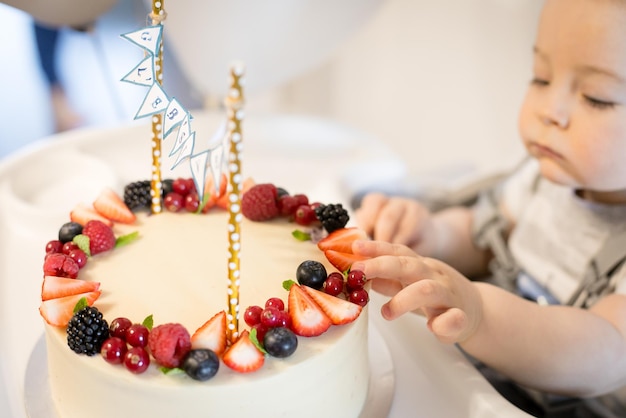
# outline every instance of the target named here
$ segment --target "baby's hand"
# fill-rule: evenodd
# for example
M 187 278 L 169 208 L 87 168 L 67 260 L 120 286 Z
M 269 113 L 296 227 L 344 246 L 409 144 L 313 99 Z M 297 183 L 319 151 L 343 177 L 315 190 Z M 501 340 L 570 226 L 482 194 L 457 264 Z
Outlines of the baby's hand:
M 384 318 L 392 320 L 407 312 L 419 310 L 427 317 L 429 328 L 440 341 L 448 343 L 463 342 L 475 332 L 482 318 L 482 300 L 478 291 L 470 281 L 450 266 L 437 260 L 420 256 L 405 246 L 377 241 L 356 241 L 353 245 L 354 254 L 364 255 L 372 258 L 354 263 L 353 269 L 362 270 L 368 279 L 372 279 L 372 289 L 392 298 L 380 309 Z
M 356 219 L 359 226 L 370 236 L 374 239 L 408 246 L 416 250 L 430 227 L 430 213 L 428 209 L 414 199 L 399 197 L 389 197 L 379 193 L 367 194 L 363 199 L 360 207 L 356 212 Z

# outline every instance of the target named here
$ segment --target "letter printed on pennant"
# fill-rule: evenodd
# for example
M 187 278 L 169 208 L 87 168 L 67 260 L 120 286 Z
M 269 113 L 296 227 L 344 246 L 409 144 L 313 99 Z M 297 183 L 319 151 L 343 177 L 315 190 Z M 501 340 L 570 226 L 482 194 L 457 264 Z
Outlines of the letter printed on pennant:
M 169 103 L 169 99 L 159 84 L 160 83 L 154 83 L 148 92 L 134 119 L 137 119 L 164 111 L 168 107 Z
M 177 156 L 175 161 L 171 168 L 172 170 L 188 157 L 192 155 L 194 150 L 195 142 L 195 132 L 193 132 L 189 138 L 183 144 L 178 155 Z
M 181 123 L 184 121 L 188 113 L 176 99 L 173 97 L 164 113 L 163 120 L 163 138 L 167 137 L 172 130 Z
M 180 149 L 180 148 L 191 135 L 192 133 L 190 123 L 191 118 L 189 112 L 187 114 L 182 122 L 179 126 L 177 137 L 176 141 L 169 155 L 171 156 Z
M 120 80 L 123 81 L 135 84 L 147 86 L 151 86 L 155 82 L 154 63 L 154 57 L 150 55 L 143 60 L 132 70 L 125 76 Z
M 154 56 L 157 56 L 161 43 L 162 29 L 162 25 L 156 25 L 147 27 L 128 33 L 121 35 L 124 38 L 144 49 Z

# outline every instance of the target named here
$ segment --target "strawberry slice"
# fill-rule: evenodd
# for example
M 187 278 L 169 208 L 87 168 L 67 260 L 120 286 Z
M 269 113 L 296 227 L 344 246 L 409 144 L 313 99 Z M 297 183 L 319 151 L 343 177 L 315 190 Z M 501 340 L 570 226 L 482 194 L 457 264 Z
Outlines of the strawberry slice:
M 223 194 L 216 200 L 215 205 L 216 206 L 222 209 L 226 210 L 228 209 L 229 199 L 228 194 Z
M 304 285 L 302 288 L 321 308 L 324 312 L 331 320 L 334 325 L 343 325 L 351 322 L 358 318 L 362 310 L 362 306 L 356 304 L 349 301 L 344 300 Z
M 131 224 L 135 222 L 136 218 L 135 214 L 131 211 L 118 194 L 110 188 L 104 188 L 93 203 L 93 207 L 98 213 L 114 222 L 118 222 L 127 224 Z
M 332 323 L 331 319 L 327 316 L 317 303 L 297 284 L 293 284 L 289 290 L 288 301 L 288 311 L 292 321 L 291 329 L 298 335 L 307 337 L 316 336 L 321 334 L 328 330 Z
M 224 353 L 223 360 L 224 364 L 237 372 L 244 373 L 252 372 L 258 370 L 264 363 L 265 358 L 263 353 L 257 349 L 250 339 L 248 330 L 244 330 L 234 344 Z
M 255 180 L 251 177 L 248 177 L 243 181 L 241 191 L 242 195 L 244 194 L 252 187 L 256 184 Z
M 79 203 L 74 207 L 70 213 L 70 217 L 71 221 L 76 222 L 84 226 L 88 221 L 93 220 L 99 220 L 112 228 L 114 222 L 105 217 L 98 212 L 93 208 L 83 203 Z
M 51 276 L 45 276 L 42 285 L 42 301 L 68 296 L 95 291 L 99 290 L 100 284 L 99 282 L 92 282 L 71 278 Z
M 347 228 L 342 228 L 334 231 L 318 242 L 318 247 L 321 251 L 332 250 L 344 253 L 352 254 L 352 242 L 356 240 L 363 240 L 368 239 L 367 235 L 364 230 L 356 227 L 351 227 Z
M 330 249 L 330 250 L 323 251 L 328 261 L 341 272 L 345 272 L 349 270 L 351 266 L 354 262 L 363 260 L 368 258 L 364 256 L 357 255 L 350 253 L 345 253 Z
M 227 343 L 226 336 L 227 326 L 226 311 L 221 311 L 215 315 L 195 331 L 191 338 L 192 349 L 207 348 L 212 350 L 220 357 L 225 350 Z
M 93 305 L 96 299 L 100 296 L 101 292 L 99 290 L 47 300 L 42 302 L 39 309 L 41 315 L 48 324 L 58 327 L 66 327 L 69 321 L 72 317 L 74 308 L 80 299 L 85 297 L 89 306 Z
M 220 181 L 220 190 L 216 193 L 214 186 L 214 182 L 213 177 L 210 177 L 205 188 L 205 193 L 208 194 L 208 198 L 203 209 L 204 214 L 211 208 L 217 205 L 221 207 L 227 207 L 227 195 L 228 178 L 226 174 L 222 174 Z M 226 202 L 226 206 L 224 206 L 224 202 Z

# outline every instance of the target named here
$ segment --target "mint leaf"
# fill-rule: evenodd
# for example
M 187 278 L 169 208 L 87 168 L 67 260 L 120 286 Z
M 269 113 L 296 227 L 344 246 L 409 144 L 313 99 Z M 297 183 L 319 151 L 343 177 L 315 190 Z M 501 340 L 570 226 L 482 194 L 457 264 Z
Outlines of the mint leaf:
M 79 299 L 79 300 L 76 304 L 73 309 L 73 313 L 76 313 L 88 306 L 87 299 L 84 297 L 83 297 Z
M 116 238 L 115 247 L 116 248 L 126 245 L 135 241 L 139 238 L 139 231 L 135 231 L 128 234 L 120 236 Z
M 206 205 L 210 198 L 211 194 L 210 191 L 209 193 L 205 193 L 203 194 L 203 198 L 198 208 L 195 212 L 196 214 L 200 214 Z
M 148 316 L 143 320 L 142 325 L 143 325 L 150 331 L 152 330 L 153 326 L 153 316 L 152 314 Z
M 311 234 L 300 230 L 295 230 L 292 232 L 292 236 L 298 240 L 301 241 L 310 241 L 311 239 Z
M 81 234 L 79 234 L 74 237 L 72 241 L 89 257 L 91 257 L 90 248 L 90 240 L 88 236 Z
M 282 285 L 285 290 L 289 291 L 291 287 L 295 284 L 295 281 L 291 280 L 286 280 L 284 281 L 283 281 Z
M 249 333 L 249 338 L 252 343 L 256 346 L 256 348 L 264 354 L 267 354 L 267 352 L 264 348 L 259 342 L 257 336 L 257 332 L 256 328 L 252 328 Z
M 163 366 L 162 366 L 158 369 L 164 374 L 176 374 L 185 373 L 183 369 L 177 367 L 175 368 L 170 368 Z

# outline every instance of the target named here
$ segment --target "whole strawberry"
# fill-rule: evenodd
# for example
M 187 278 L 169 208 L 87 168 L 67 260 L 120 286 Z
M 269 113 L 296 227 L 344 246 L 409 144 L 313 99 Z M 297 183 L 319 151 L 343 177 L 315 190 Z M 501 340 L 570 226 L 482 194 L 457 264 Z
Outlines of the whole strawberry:
M 263 184 L 257 184 L 250 188 L 242 197 L 242 212 L 245 217 L 253 221 L 265 221 L 276 217 L 280 215 L 280 211 L 277 204 L 277 188 L 272 184 L 267 183 Z
M 98 220 L 92 220 L 87 222 L 83 228 L 82 234 L 88 236 L 91 256 L 113 249 L 116 241 L 113 231 L 109 226 Z

